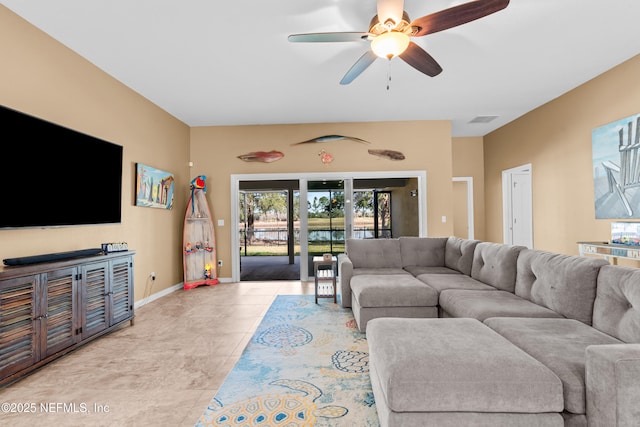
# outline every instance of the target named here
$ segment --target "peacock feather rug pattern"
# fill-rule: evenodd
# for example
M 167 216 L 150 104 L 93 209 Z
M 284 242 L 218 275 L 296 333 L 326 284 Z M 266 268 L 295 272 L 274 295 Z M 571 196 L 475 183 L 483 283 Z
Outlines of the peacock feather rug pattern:
M 368 346 L 364 334 L 359 332 L 351 311 L 332 303 L 315 304 L 313 296 L 283 295 L 277 296 L 240 358 L 195 426 L 379 426 L 369 377 Z

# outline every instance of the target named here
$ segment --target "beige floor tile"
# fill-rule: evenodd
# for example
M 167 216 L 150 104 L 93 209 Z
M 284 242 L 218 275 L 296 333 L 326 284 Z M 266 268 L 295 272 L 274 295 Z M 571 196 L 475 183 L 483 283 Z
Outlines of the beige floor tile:
M 22 426 L 49 425 L 58 427 L 93 426 L 193 426 L 202 414 L 229 372 L 234 367 L 275 297 L 280 294 L 313 295 L 313 283 L 296 281 L 228 283 L 177 291 L 137 308 L 134 326 L 125 327 L 98 339 L 47 365 L 19 381 L 0 390 L 0 402 L 28 404 L 33 413 L 4 413 L 0 425 Z

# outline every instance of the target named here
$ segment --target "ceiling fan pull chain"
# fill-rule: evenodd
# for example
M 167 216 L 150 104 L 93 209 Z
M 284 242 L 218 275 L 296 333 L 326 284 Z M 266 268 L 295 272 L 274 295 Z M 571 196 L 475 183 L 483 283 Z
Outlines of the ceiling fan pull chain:
M 390 88 L 391 80 L 391 59 L 389 59 L 388 63 L 387 80 L 387 90 L 391 89 Z

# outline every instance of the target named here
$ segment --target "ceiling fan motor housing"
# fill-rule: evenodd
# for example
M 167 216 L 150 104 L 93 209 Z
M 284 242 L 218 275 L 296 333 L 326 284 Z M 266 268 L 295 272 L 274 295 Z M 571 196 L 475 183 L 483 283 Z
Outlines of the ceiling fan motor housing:
M 420 28 L 416 27 L 412 27 L 410 24 L 411 21 L 406 11 L 404 11 L 401 23 L 395 23 L 392 19 L 388 19 L 385 23 L 381 23 L 377 14 L 372 19 L 369 26 L 369 33 L 377 35 L 387 32 L 392 31 L 396 31 L 404 33 L 408 35 L 414 34 L 418 32 Z

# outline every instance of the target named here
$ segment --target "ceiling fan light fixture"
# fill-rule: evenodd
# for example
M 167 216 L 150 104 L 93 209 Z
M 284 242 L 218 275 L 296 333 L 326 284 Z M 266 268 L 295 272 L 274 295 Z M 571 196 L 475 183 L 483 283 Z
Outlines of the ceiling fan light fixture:
M 376 36 L 371 43 L 371 48 L 376 55 L 382 58 L 386 58 L 390 59 L 403 53 L 409 45 L 410 40 L 408 35 L 404 33 L 396 31 L 389 31 Z

